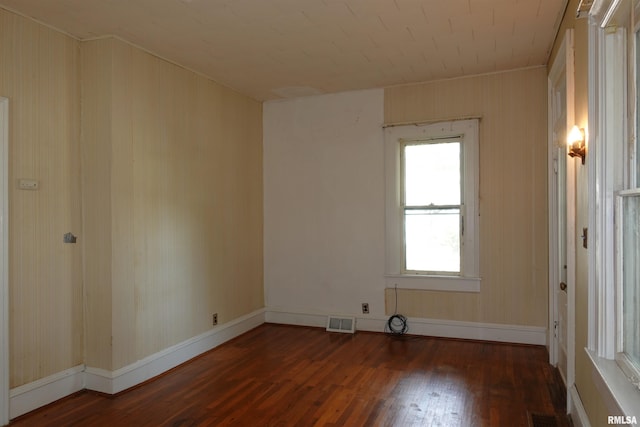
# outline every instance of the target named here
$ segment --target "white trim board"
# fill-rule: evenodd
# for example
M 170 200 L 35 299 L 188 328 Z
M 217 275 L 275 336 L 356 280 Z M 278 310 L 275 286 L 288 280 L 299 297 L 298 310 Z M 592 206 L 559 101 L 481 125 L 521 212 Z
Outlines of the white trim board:
M 85 373 L 85 388 L 91 390 L 109 394 L 115 394 L 142 383 L 167 371 L 248 331 L 264 323 L 264 310 L 260 309 L 254 312 L 212 329 L 202 334 L 175 345 L 115 371 L 109 371 L 97 368 L 87 367 Z
M 522 344 L 547 345 L 547 328 L 541 327 L 488 323 L 468 322 L 438 319 L 408 318 L 409 334 L 415 335 L 477 340 L 502 342 Z M 305 313 L 300 310 L 292 310 L 267 308 L 265 314 L 265 322 L 270 323 L 317 327 L 324 327 L 326 323 L 326 318 L 330 313 Z M 379 317 L 356 315 L 356 330 L 374 332 L 383 332 L 387 321 L 389 317 Z
M 612 415 L 638 416 L 638 410 L 640 402 L 640 391 L 629 380 L 620 368 L 615 360 L 599 357 L 595 351 L 585 349 L 592 367 L 592 375 L 593 381 L 608 411 Z
M 12 420 L 33 410 L 68 396 L 83 389 L 84 387 L 84 381 L 83 377 L 84 365 L 79 365 L 75 367 L 55 374 L 10 390 L 10 402 L 9 415 Z
M 9 414 L 11 419 L 15 418 L 81 390 L 86 389 L 109 394 L 115 394 L 142 383 L 157 376 L 254 328 L 264 323 L 264 309 L 260 309 L 251 313 L 212 329 L 204 333 L 161 351 L 113 372 L 81 365 L 34 382 L 10 390 L 10 409 Z
M 279 309 L 261 309 L 218 327 L 115 371 L 108 371 L 81 365 L 34 382 L 12 389 L 10 393 L 10 418 L 15 418 L 84 389 L 92 390 L 108 394 L 116 394 L 155 377 L 260 325 L 264 322 L 325 328 L 328 314 L 322 313 L 309 313 Z M 408 318 L 411 334 L 418 335 L 541 345 L 546 345 L 546 328 L 443 320 Z M 388 317 L 361 317 L 356 318 L 356 329 L 362 331 L 383 332 Z
M 568 395 L 569 397 L 569 413 L 571 417 L 574 427 L 591 427 L 588 417 L 575 384 L 569 389 Z
M 575 123 L 574 99 L 575 95 L 574 80 L 574 40 L 573 29 L 567 29 L 548 76 L 548 143 L 547 154 L 549 219 L 548 241 L 549 251 L 549 325 L 553 326 L 549 331 L 549 358 L 552 365 L 558 367 L 567 388 L 571 387 L 575 380 L 575 309 L 576 279 L 575 275 L 576 257 L 576 181 L 576 160 L 567 159 L 565 140 L 557 141 L 557 137 L 565 138 L 568 131 Z M 560 281 L 566 281 L 566 309 L 562 309 L 562 298 L 558 297 Z M 560 340 L 562 336 L 566 337 L 566 353 L 563 359 Z M 564 102 L 560 103 L 555 97 L 556 93 L 563 90 L 564 79 Z M 561 260 L 563 255 L 566 274 L 563 280 L 561 272 Z M 559 200 L 564 191 L 565 212 L 562 212 L 562 205 Z M 564 244 L 557 239 L 564 231 Z M 565 329 L 566 335 L 561 332 L 555 333 L 556 325 L 560 330 Z M 564 188 L 559 187 L 564 183 Z M 561 212 L 564 218 L 560 218 Z
M 354 317 L 356 321 L 355 329 L 360 331 L 377 332 L 383 332 L 388 318 L 386 317 L 373 316 L 369 315 L 365 317 L 351 313 L 346 313 L 311 312 L 302 310 L 278 308 L 266 309 L 265 316 L 265 322 L 267 323 L 300 326 L 325 328 L 327 321 L 327 316 L 332 315 Z

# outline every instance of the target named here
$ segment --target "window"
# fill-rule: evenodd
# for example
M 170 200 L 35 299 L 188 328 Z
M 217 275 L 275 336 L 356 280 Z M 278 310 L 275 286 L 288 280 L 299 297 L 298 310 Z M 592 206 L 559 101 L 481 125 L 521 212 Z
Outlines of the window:
M 590 12 L 589 44 L 589 134 L 587 158 L 590 191 L 589 198 L 589 238 L 593 245 L 589 252 L 589 329 L 587 353 L 593 366 L 594 382 L 610 412 L 634 417 L 640 404 L 640 391 L 638 385 L 640 336 L 637 332 L 640 315 L 638 278 L 640 271 L 637 266 L 640 255 L 639 223 L 640 197 L 637 157 L 639 108 L 637 88 L 640 81 L 639 42 L 638 31 L 640 27 L 640 1 L 595 0 Z
M 403 271 L 407 273 L 446 274 L 459 274 L 461 254 L 461 211 L 463 207 L 461 199 L 462 192 L 461 181 L 461 142 L 457 139 L 447 140 L 413 141 L 403 142 L 401 157 L 402 161 L 403 215 L 404 265 Z
M 633 28 L 628 42 L 634 46 L 634 57 L 630 58 L 629 78 L 630 84 L 636 88 L 632 105 L 635 110 L 635 120 L 630 120 L 629 131 L 631 142 L 628 149 L 623 151 L 621 166 L 629 172 L 623 182 L 624 189 L 618 193 L 616 209 L 617 213 L 617 273 L 618 281 L 617 294 L 618 320 L 616 354 L 616 360 L 624 373 L 636 387 L 640 388 L 640 331 L 638 327 L 640 321 L 640 183 L 638 157 L 639 143 L 638 132 L 640 125 L 640 31 L 639 15 L 635 12 Z M 635 11 L 640 5 L 640 1 L 635 1 Z
M 625 373 L 637 387 L 640 383 L 640 330 L 638 326 L 640 322 L 640 190 L 635 189 L 621 192 L 618 199 L 618 244 L 620 280 L 618 289 L 620 313 L 620 328 L 618 340 L 618 351 L 616 359 Z
M 623 153 L 620 164 L 623 169 L 628 171 L 623 179 L 623 190 L 618 192 L 616 208 L 617 214 L 617 250 L 616 254 L 618 267 L 617 274 L 618 280 L 617 295 L 618 319 L 616 353 L 616 360 L 624 373 L 636 387 L 640 388 L 640 331 L 638 327 L 640 320 L 640 183 L 638 159 L 640 118 L 640 25 L 638 12 L 636 12 L 633 21 L 634 30 L 630 32 L 629 43 L 633 46 L 635 55 L 630 57 L 629 78 L 630 85 L 635 87 L 634 100 L 631 104 L 635 110 L 635 120 L 629 120 L 629 132 L 631 143 Z M 638 11 L 640 1 L 636 1 L 634 10 Z
M 478 169 L 478 120 L 461 120 L 434 124 L 387 127 L 385 131 L 386 219 L 386 260 L 387 286 L 400 285 L 405 288 L 478 292 L 479 288 L 478 267 L 479 262 L 478 251 L 477 179 Z

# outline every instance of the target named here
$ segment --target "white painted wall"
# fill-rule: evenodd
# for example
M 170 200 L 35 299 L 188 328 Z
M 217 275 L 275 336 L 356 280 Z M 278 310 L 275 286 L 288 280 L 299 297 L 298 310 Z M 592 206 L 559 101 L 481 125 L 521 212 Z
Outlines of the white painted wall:
M 361 314 L 361 302 L 370 303 L 371 317 L 384 316 L 384 215 L 383 90 L 368 90 L 269 102 L 263 106 L 264 206 L 264 274 L 266 309 L 306 313 Z

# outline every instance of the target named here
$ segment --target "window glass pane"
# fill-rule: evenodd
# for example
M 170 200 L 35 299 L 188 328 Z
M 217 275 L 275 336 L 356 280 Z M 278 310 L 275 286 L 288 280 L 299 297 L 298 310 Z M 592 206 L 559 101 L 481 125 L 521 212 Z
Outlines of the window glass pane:
M 452 273 L 460 271 L 460 209 L 435 209 L 433 210 L 405 210 L 405 270 L 414 271 Z
M 428 143 L 416 145 L 406 145 L 404 149 L 404 174 L 405 206 L 453 205 L 461 205 L 460 142 L 448 142 L 446 143 Z
M 622 223 L 623 279 L 623 351 L 635 366 L 640 369 L 640 250 L 640 194 L 623 197 L 622 212 L 623 219 Z

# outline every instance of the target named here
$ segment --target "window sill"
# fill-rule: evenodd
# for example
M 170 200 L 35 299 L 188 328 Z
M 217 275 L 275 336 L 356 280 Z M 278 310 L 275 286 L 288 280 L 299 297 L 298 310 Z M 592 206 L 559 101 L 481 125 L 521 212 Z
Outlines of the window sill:
M 601 395 L 606 406 L 612 415 L 616 415 L 633 416 L 640 417 L 638 410 L 640 407 L 640 392 L 629 380 L 620 368 L 615 360 L 611 360 L 598 357 L 593 351 L 586 349 L 585 350 L 593 366 L 593 376 L 594 382 Z
M 406 289 L 458 292 L 480 292 L 480 285 L 481 279 L 476 277 L 442 276 L 412 275 L 385 275 L 385 281 L 386 287 L 391 288 L 396 287 Z

